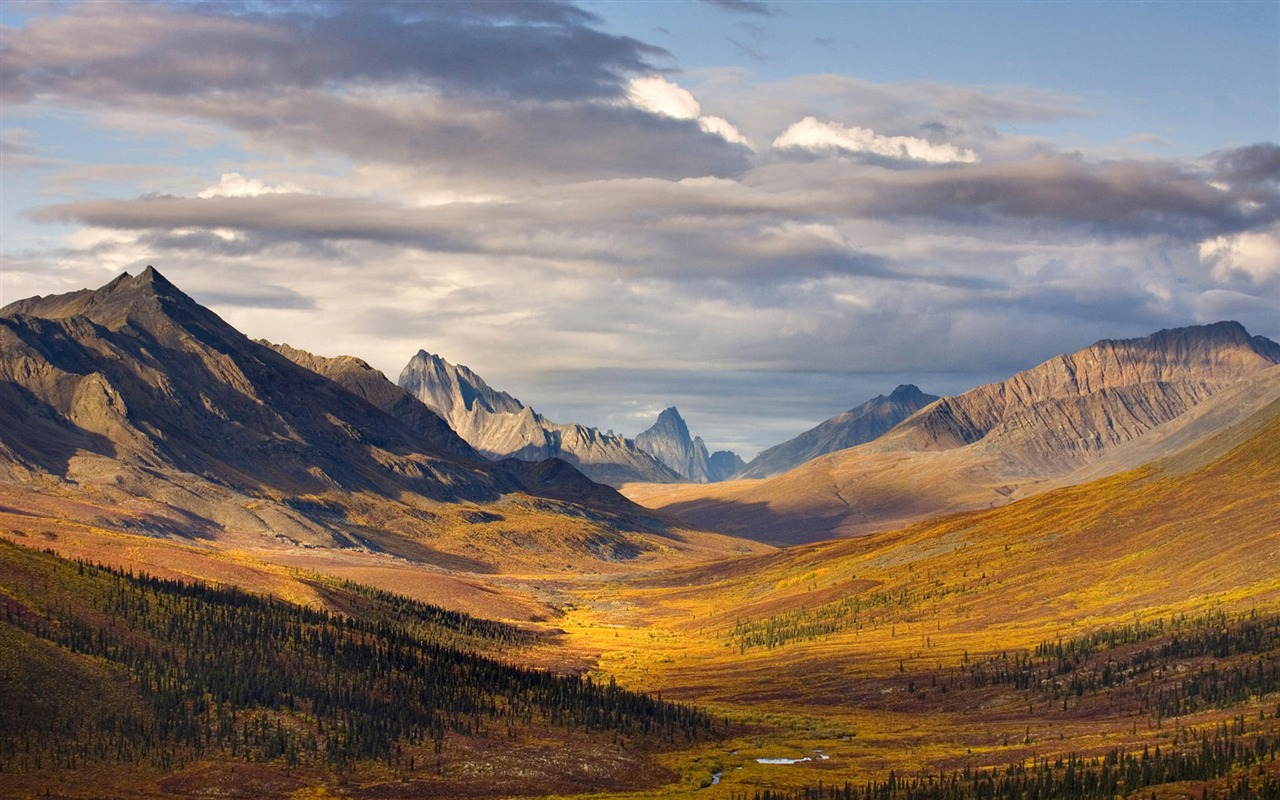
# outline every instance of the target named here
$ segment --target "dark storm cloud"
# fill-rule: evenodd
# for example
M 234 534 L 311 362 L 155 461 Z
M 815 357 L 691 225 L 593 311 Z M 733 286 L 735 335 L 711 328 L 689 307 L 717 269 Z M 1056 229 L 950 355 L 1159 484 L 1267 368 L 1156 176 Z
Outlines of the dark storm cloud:
M 650 60 L 667 55 L 661 49 L 595 29 L 596 18 L 567 3 L 430 2 L 422 3 L 332 2 L 282 5 L 79 3 L 63 16 L 32 20 L 26 28 L 0 31 L 0 83 L 9 102 L 46 94 L 75 96 L 106 103 L 125 95 L 190 96 L 211 92 L 238 92 L 268 86 L 281 93 L 339 83 L 429 83 L 447 92 L 490 94 L 519 99 L 556 100 L 618 97 L 629 75 L 651 70 Z

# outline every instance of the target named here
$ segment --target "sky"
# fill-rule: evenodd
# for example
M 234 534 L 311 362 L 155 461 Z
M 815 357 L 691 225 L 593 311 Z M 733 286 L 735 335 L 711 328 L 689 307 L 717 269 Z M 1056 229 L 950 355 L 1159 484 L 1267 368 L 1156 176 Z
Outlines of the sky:
M 961 392 L 1097 341 L 1228 319 L 1280 339 L 1280 2 L 578 2 L 4 2 L 0 7 L 0 302 L 97 286 L 149 264 L 249 336 L 291 344 L 322 355 L 356 354 L 393 378 L 420 348 L 466 366 L 556 422 L 580 422 L 634 437 L 673 404 L 712 449 L 733 449 L 745 458 L 904 382 L 938 395 Z

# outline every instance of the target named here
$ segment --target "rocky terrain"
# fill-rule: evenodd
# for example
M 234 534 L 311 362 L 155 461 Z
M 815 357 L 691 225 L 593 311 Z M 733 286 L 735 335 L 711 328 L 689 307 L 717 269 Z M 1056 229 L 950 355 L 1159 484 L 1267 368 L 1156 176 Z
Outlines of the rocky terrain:
M 509 394 L 491 388 L 481 377 L 465 366 L 451 364 L 439 356 L 420 350 L 400 373 L 399 385 L 447 421 L 450 426 L 479 452 L 490 458 L 513 458 L 530 461 L 560 457 L 594 480 L 612 485 L 636 481 L 665 483 L 684 481 L 683 475 L 669 468 L 626 438 L 577 424 L 559 424 L 550 421 Z
M 738 473 L 745 465 L 737 455 L 730 451 L 718 451 L 710 453 L 701 437 L 692 437 L 684 420 L 675 407 L 670 407 L 661 412 L 654 425 L 637 435 L 635 442 L 637 447 L 653 456 L 657 460 L 689 481 L 696 483 L 708 483 L 726 480 Z

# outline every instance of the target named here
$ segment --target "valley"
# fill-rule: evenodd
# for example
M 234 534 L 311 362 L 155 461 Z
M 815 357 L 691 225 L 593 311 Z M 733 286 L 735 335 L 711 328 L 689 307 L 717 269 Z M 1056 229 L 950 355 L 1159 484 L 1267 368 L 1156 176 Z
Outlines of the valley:
M 588 479 L 566 459 L 516 460 L 469 443 L 433 411 L 364 362 L 251 341 L 151 269 L 92 291 L 21 301 L 0 312 L 0 407 L 5 417 L 0 450 L 0 794 L 17 797 L 448 797 L 705 798 L 1280 797 L 1280 348 L 1232 323 L 1162 332 L 1140 340 L 1104 342 L 955 398 L 933 398 L 907 386 L 816 427 L 793 447 L 815 456 L 775 476 L 716 483 L 626 484 L 622 493 Z M 704 446 L 671 408 L 659 418 L 687 444 L 672 463 L 710 463 Z M 853 448 L 820 449 L 876 416 L 901 419 Z

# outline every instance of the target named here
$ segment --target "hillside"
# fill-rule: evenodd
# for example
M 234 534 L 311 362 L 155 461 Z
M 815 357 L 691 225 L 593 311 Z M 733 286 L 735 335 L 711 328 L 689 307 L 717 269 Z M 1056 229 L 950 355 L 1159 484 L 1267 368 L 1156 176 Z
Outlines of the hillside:
M 315 582 L 344 613 L 311 609 L 233 589 L 127 573 L 0 543 L 0 645 L 0 788 L 6 793 L 37 790 L 52 780 L 78 795 L 179 796 L 248 791 L 258 796 L 286 796 L 307 786 L 334 787 L 362 775 L 355 797 L 383 797 L 389 791 L 450 796 L 591 788 L 603 784 L 638 787 L 672 778 L 649 754 L 713 736 L 711 718 L 701 711 L 585 679 L 510 666 L 496 658 L 536 644 L 536 633 L 464 616 L 349 583 Z M 500 734 L 504 747 L 489 747 L 486 740 Z
M 1006 380 L 928 405 L 873 442 L 820 457 L 779 476 L 757 481 L 738 481 L 701 487 L 626 486 L 623 492 L 642 504 L 676 514 L 699 526 L 779 544 L 792 544 L 884 530 L 944 513 L 995 506 L 1049 487 L 1108 474 L 1157 458 L 1236 421 L 1255 406 L 1232 394 L 1204 410 L 1201 423 L 1177 437 L 1167 436 L 1163 426 L 1177 427 L 1178 418 L 1233 387 L 1276 367 L 1280 346 L 1262 337 L 1252 337 L 1234 322 L 1159 332 L 1141 339 L 1100 342 L 1073 355 L 1057 357 Z M 1261 380 L 1255 387 L 1268 400 L 1276 384 Z M 1128 445 L 1135 457 L 1108 456 Z
M 1048 783 L 1067 779 L 1103 781 L 1107 768 L 1121 767 L 1110 790 L 1097 783 L 1097 796 L 1138 796 L 1266 798 L 1280 786 L 1280 768 L 1268 755 L 1280 747 L 1280 575 L 1275 568 L 1280 533 L 1280 398 L 1226 428 L 1143 468 L 1036 495 L 996 509 L 952 515 L 877 535 L 794 547 L 779 553 L 580 589 L 577 611 L 561 624 L 575 639 L 603 649 L 602 668 L 628 685 L 641 685 L 712 708 L 746 710 L 778 722 L 780 730 L 745 735 L 700 755 L 723 771 L 724 797 L 767 788 L 783 797 L 844 796 L 812 793 L 819 787 L 877 785 L 873 797 L 1011 797 L 1016 781 L 1033 777 L 1041 796 L 1075 797 L 1067 787 L 1046 795 Z M 1179 769 L 1162 762 L 1175 754 Z M 994 789 L 1009 780 L 1007 796 Z
M 353 361 L 341 362 L 341 371 L 356 393 L 244 336 L 150 268 L 139 276 L 122 275 L 101 289 L 19 301 L 0 311 L 0 409 L 8 422 L 0 431 L 0 473 L 9 507 L 30 515 L 76 519 L 97 527 L 221 546 L 242 545 L 285 551 L 336 548 L 481 573 L 507 569 L 563 570 L 568 565 L 609 570 L 737 551 L 740 544 L 698 533 L 685 533 L 588 480 L 564 463 L 493 463 L 474 457 L 451 431 L 410 405 Z M 404 412 L 403 421 L 364 399 Z

